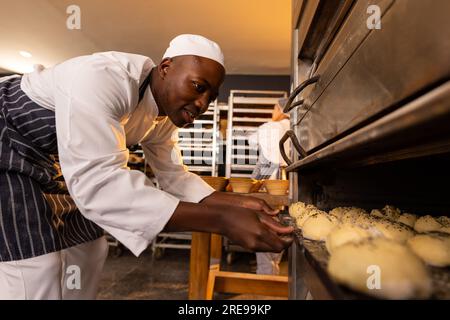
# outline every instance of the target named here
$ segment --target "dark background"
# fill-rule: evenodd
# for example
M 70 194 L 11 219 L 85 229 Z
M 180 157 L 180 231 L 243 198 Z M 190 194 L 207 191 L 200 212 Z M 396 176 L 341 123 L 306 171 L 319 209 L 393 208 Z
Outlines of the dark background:
M 230 90 L 280 90 L 285 91 L 289 93 L 290 81 L 290 76 L 286 75 L 227 75 L 221 88 L 218 99 L 220 103 L 221 102 L 227 103 Z

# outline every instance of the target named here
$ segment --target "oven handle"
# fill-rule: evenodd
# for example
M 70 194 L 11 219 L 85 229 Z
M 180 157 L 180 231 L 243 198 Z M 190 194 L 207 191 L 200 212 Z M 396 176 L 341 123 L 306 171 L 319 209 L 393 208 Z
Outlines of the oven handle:
M 286 154 L 285 150 L 284 145 L 288 138 L 290 138 L 294 146 L 294 147 L 299 154 L 301 158 L 303 158 L 307 156 L 307 155 L 306 151 L 302 148 L 293 130 L 288 130 L 283 136 L 279 142 L 279 146 L 280 152 L 283 158 L 288 165 L 288 166 L 292 164 L 293 163 Z
M 287 102 L 283 109 L 283 113 L 287 113 L 290 111 L 294 108 L 302 104 L 302 102 L 297 102 L 299 103 L 292 104 L 297 95 L 301 93 L 305 88 L 312 84 L 317 82 L 320 78 L 320 74 L 306 80 L 302 83 L 296 88 L 294 90 L 289 97 Z

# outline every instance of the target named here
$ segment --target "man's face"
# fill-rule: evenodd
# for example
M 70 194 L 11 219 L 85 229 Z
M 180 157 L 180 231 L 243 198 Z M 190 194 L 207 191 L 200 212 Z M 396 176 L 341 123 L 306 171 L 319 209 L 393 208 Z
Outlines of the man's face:
M 219 63 L 213 60 L 196 56 L 187 55 L 163 60 L 159 66 L 158 71 L 162 81 L 161 92 L 157 93 L 158 97 L 157 101 L 164 114 L 168 116 L 173 123 L 178 127 L 182 127 L 194 121 L 196 117 L 205 112 L 208 108 L 209 104 L 217 98 L 219 88 L 224 80 L 225 70 Z

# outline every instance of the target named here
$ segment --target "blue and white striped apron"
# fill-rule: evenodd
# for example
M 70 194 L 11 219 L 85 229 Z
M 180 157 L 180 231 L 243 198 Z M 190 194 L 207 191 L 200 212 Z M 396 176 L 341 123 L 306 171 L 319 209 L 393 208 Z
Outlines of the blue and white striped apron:
M 261 149 L 260 149 L 257 163 L 251 175 L 251 178 L 260 180 L 265 179 L 269 179 L 272 175 L 274 172 L 279 171 L 280 167 L 279 165 L 271 162 L 266 158 L 265 158 Z
M 67 193 L 57 161 L 57 147 L 55 117 L 55 113 L 42 107 L 30 100 L 20 88 L 21 77 L 15 77 L 5 80 L 0 78 L 0 261 L 11 261 L 25 259 L 57 251 L 99 238 L 104 234 L 102 229 L 82 216 Z

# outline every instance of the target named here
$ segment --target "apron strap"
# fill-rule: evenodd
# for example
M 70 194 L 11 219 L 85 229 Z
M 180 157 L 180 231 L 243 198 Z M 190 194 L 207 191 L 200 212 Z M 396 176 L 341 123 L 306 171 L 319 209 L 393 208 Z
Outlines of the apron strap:
M 146 90 L 150 82 L 151 76 L 151 70 L 150 72 L 146 78 L 144 80 L 139 89 L 139 98 L 138 103 L 142 100 Z

